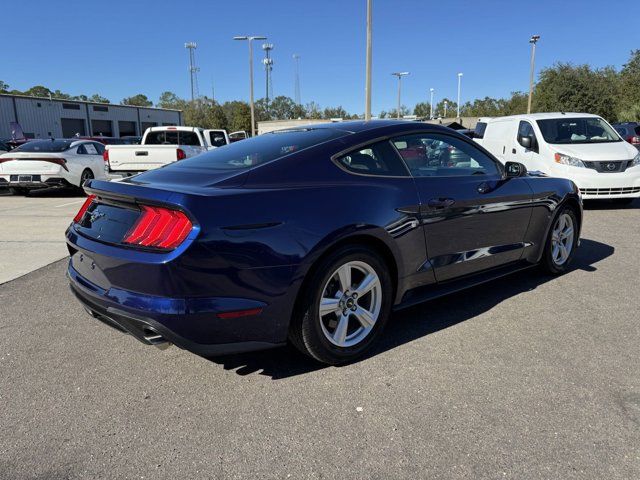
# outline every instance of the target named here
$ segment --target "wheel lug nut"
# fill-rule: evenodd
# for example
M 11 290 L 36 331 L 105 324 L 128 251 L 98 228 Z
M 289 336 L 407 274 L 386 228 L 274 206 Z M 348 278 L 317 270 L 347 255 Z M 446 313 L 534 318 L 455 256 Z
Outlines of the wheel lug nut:
M 354 299 L 358 298 L 358 294 L 354 292 L 352 296 Z

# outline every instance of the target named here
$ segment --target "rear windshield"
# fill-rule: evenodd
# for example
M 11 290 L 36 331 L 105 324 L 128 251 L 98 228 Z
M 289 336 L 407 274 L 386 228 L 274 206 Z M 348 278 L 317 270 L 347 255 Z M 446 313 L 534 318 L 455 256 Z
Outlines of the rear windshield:
M 603 119 L 596 117 L 586 117 L 584 118 L 563 118 L 542 120 L 538 120 L 537 123 L 546 142 L 550 144 L 580 144 L 617 142 L 621 140 L 618 134 Z
M 145 142 L 146 145 L 177 145 L 196 146 L 200 146 L 199 138 L 195 132 L 172 130 L 168 130 L 166 131 L 153 131 L 148 133 Z
M 348 132 L 330 128 L 322 128 L 320 129 L 293 130 L 274 132 L 247 139 L 179 162 L 174 165 L 182 165 L 201 168 L 230 170 L 250 168 L 282 157 L 291 153 L 305 149 L 329 140 L 344 136 Z
M 68 150 L 73 142 L 72 140 L 35 140 L 33 141 L 29 141 L 17 147 L 14 151 L 17 152 L 44 152 L 48 153 L 61 152 Z

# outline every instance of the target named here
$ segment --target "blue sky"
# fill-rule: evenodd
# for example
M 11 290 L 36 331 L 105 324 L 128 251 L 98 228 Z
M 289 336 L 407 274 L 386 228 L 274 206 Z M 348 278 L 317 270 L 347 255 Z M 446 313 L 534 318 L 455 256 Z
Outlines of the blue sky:
M 156 102 L 161 91 L 170 90 L 185 98 L 189 96 L 188 57 L 183 42 L 196 41 L 200 93 L 210 95 L 213 80 L 217 100 L 248 99 L 248 55 L 246 42 L 233 42 L 233 35 L 266 35 L 274 45 L 274 94 L 294 96 L 293 52 L 301 55 L 301 102 L 317 101 L 322 107 L 341 105 L 351 112 L 362 113 L 364 109 L 365 0 L 325 0 L 312 2 L 300 0 L 170 1 L 74 1 L 20 1 L 20 13 L 2 24 L 0 39 L 5 51 L 0 69 L 0 78 L 17 90 L 40 84 L 74 94 L 102 94 L 115 102 L 140 91 Z M 528 90 L 529 52 L 528 38 L 535 33 L 543 37 L 538 45 L 536 71 L 557 61 L 619 67 L 628 59 L 631 48 L 640 48 L 640 2 L 629 1 L 619 8 L 616 2 L 577 0 L 500 1 L 496 0 L 374 0 L 373 53 L 373 113 L 394 108 L 397 83 L 389 73 L 403 69 L 412 72 L 403 82 L 403 104 L 410 106 L 428 99 L 429 88 L 434 87 L 436 102 L 444 96 L 456 99 L 456 72 L 463 72 L 462 101 L 485 96 L 507 96 L 512 90 Z M 264 71 L 260 63 L 262 52 L 258 47 L 255 53 L 256 98 L 264 96 Z

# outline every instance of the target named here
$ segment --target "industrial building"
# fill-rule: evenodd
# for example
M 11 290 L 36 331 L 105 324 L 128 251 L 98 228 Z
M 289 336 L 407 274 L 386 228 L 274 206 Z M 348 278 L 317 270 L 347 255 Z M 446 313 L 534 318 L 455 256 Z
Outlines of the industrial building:
M 18 123 L 27 138 L 68 138 L 76 135 L 85 136 L 112 136 L 117 137 L 142 135 L 147 128 L 152 126 L 183 125 L 182 111 L 177 110 L 98 103 L 83 101 L 4 94 L 0 94 L 0 138 L 12 138 L 11 123 Z

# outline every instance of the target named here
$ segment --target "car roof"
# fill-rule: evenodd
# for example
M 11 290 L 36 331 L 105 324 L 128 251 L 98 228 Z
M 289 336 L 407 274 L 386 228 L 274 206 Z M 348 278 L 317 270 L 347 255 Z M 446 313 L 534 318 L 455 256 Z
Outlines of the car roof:
M 450 132 L 453 129 L 440 125 L 423 122 L 393 119 L 376 119 L 368 121 L 361 120 L 338 122 L 332 122 L 302 125 L 275 131 L 275 132 L 309 130 L 316 129 L 332 129 L 344 131 L 351 133 L 356 133 L 365 132 L 392 126 L 397 127 L 395 130 L 405 130 L 430 129 L 446 131 Z
M 483 117 L 479 118 L 478 122 L 492 122 L 510 120 L 545 120 L 550 119 L 573 118 L 578 117 L 585 118 L 583 117 L 600 118 L 598 115 L 586 113 L 574 112 L 544 112 L 542 113 L 536 113 L 507 116 L 497 117 Z

